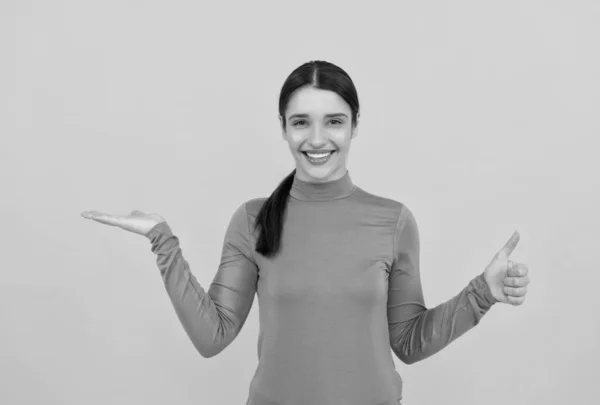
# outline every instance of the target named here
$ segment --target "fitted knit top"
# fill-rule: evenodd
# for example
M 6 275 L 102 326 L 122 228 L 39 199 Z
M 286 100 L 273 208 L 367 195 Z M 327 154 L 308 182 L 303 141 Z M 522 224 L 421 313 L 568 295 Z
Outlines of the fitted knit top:
M 496 301 L 480 272 L 453 298 L 433 308 L 425 307 L 420 277 L 418 228 L 415 218 L 407 206 L 394 200 L 370 194 L 354 184 L 347 170 L 343 177 L 326 183 L 311 183 L 294 178 L 285 215 L 279 254 L 270 259 L 254 251 L 260 229 L 254 230 L 254 221 L 266 198 L 251 199 L 240 205 L 232 216 L 225 234 L 219 267 L 207 292 L 198 282 L 182 254 L 178 239 L 165 221 L 156 225 L 147 235 L 165 286 L 181 324 L 199 353 L 206 358 L 217 355 L 234 340 L 245 323 L 256 293 L 259 307 L 258 365 L 250 385 L 246 405 L 399 405 L 402 397 L 402 380 L 393 363 L 392 352 L 404 363 L 410 364 L 436 353 L 474 326 Z

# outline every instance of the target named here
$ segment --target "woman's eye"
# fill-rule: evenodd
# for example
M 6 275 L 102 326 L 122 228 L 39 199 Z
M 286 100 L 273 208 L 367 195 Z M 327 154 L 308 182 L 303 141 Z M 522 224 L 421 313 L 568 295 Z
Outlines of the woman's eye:
M 298 121 L 297 121 L 292 124 L 293 126 L 304 125 L 307 123 L 305 120 L 300 120 Z M 343 122 L 337 119 L 331 119 L 333 120 L 328 121 L 333 124 L 343 124 Z

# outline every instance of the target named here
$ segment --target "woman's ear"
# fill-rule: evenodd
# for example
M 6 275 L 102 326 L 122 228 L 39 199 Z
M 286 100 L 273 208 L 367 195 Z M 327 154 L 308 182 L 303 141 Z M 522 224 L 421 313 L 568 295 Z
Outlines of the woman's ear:
M 358 137 L 358 128 L 360 113 L 358 113 L 357 112 L 355 125 L 353 125 L 351 135 L 351 139 L 354 139 L 357 135 Z
M 286 133 L 285 128 L 283 121 L 283 119 L 281 115 L 278 116 L 280 123 L 281 130 L 282 132 L 282 136 L 284 139 L 285 141 L 286 137 Z

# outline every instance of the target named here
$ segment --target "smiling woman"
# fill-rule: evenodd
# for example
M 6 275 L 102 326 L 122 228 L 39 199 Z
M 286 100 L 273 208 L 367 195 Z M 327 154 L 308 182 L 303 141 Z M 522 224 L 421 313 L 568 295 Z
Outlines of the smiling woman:
M 207 358 L 220 354 L 239 335 L 257 294 L 260 302 L 258 349 L 259 364 L 250 384 L 247 405 L 397 405 L 402 398 L 403 382 L 393 363 L 392 352 L 404 363 L 411 364 L 434 355 L 477 324 L 497 301 L 518 305 L 523 302 L 529 281 L 527 266 L 507 260 L 520 238 L 517 232 L 481 273 L 476 276 L 453 298 L 430 309 L 425 306 L 420 277 L 420 243 L 417 222 L 410 209 L 403 203 L 369 193 L 353 183 L 346 165 L 351 140 L 356 137 L 359 111 L 356 89 L 347 73 L 331 63 L 314 60 L 295 69 L 282 86 L 279 108 L 283 139 L 288 142 L 296 167 L 268 198 L 261 197 L 246 201 L 234 212 L 226 231 L 218 270 L 207 293 L 192 274 L 176 236 L 162 216 L 134 211 L 128 216 L 117 217 L 95 212 L 82 213 L 84 217 L 146 236 L 150 240 L 165 287 L 181 323 L 198 352 Z

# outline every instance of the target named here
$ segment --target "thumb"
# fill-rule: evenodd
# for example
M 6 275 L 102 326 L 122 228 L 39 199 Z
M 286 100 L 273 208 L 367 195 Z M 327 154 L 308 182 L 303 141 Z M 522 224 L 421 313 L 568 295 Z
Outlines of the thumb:
M 504 253 L 507 257 L 513 252 L 518 243 L 520 239 L 520 234 L 516 230 L 511 237 L 505 245 L 500 252 L 500 253 Z
M 133 210 L 130 215 L 139 216 L 143 216 L 146 215 L 142 212 L 137 210 Z

